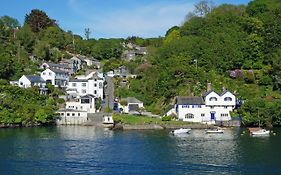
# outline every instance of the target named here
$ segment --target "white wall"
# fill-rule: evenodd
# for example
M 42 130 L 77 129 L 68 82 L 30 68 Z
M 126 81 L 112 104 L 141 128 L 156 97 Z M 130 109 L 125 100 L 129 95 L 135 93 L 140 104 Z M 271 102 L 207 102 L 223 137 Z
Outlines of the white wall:
M 59 115 L 57 119 L 56 120 L 56 124 L 59 125 L 76 125 L 83 124 L 88 121 L 87 118 L 87 112 L 75 111 L 58 111 Z
M 41 73 L 41 78 L 45 80 L 46 81 L 50 80 L 53 86 L 54 84 L 55 86 L 55 80 L 56 74 L 52 71 L 49 69 L 47 69 L 42 72 Z
M 23 88 L 27 88 L 31 87 L 31 83 L 24 74 L 19 80 L 19 82 L 18 86 Z

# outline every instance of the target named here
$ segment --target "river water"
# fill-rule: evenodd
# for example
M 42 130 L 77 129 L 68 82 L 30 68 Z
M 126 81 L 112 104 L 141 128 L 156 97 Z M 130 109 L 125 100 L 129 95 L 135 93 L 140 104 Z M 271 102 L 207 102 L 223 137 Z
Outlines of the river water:
M 0 174 L 9 175 L 17 174 L 36 175 L 42 174 L 46 175 L 57 174 L 61 175 L 70 174 L 121 175 L 132 174 L 137 175 L 141 174 L 162 175 L 209 174 L 281 174 L 281 129 L 275 129 L 276 134 L 269 137 L 251 137 L 247 134 L 241 135 L 243 130 L 238 128 L 226 130 L 224 134 L 212 135 L 205 134 L 203 130 L 192 130 L 190 135 L 178 136 L 172 136 L 166 131 L 123 131 L 115 132 L 101 128 L 92 127 L 70 126 L 63 127 L 31 128 L 4 129 L 0 129 Z

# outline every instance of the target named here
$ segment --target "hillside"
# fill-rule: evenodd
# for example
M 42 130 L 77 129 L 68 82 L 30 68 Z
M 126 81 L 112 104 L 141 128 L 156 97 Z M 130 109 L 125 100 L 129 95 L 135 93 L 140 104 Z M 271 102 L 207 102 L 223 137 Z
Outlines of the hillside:
M 257 125 L 259 120 L 263 124 L 272 125 L 280 125 L 281 116 L 280 111 L 281 106 L 280 101 L 280 59 L 281 51 L 280 47 L 281 43 L 281 2 L 276 0 L 275 1 L 265 0 L 256 0 L 251 2 L 246 6 L 237 6 L 228 4 L 224 4 L 207 11 L 201 9 L 197 9 L 189 15 L 185 23 L 181 26 L 171 28 L 163 40 L 163 44 L 154 51 L 147 60 L 147 66 L 145 71 L 139 71 L 139 78 L 135 80 L 130 80 L 130 89 L 120 89 L 116 92 L 121 96 L 135 96 L 144 101 L 148 108 L 157 113 L 163 113 L 166 106 L 173 103 L 175 96 L 182 95 L 189 96 L 196 95 L 200 95 L 206 91 L 206 86 L 207 82 L 212 83 L 214 90 L 221 92 L 223 87 L 236 93 L 239 98 L 243 99 L 244 103 L 241 109 L 236 111 L 237 115 L 243 116 L 243 121 L 245 125 Z M 202 12 L 203 15 L 198 15 L 198 10 Z

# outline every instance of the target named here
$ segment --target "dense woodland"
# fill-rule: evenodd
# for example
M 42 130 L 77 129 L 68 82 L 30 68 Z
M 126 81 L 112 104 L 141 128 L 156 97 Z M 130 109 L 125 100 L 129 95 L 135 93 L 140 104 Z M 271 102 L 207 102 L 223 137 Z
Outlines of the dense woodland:
M 68 31 L 62 30 L 57 23 L 44 12 L 36 9 L 27 14 L 23 26 L 18 21 L 8 16 L 1 16 L 0 21 L 0 79 L 9 80 L 17 79 L 23 74 L 34 74 L 37 70 L 37 61 L 44 60 L 57 61 L 70 57 L 69 53 L 79 53 L 90 56 L 100 60 L 104 63 L 104 71 L 123 65 L 128 66 L 130 70 L 138 75 L 137 79 L 129 79 L 130 88 L 116 88 L 116 95 L 121 97 L 134 96 L 143 101 L 147 109 L 155 113 L 163 114 L 169 105 L 173 104 L 175 97 L 179 95 L 189 96 L 194 95 L 200 95 L 206 91 L 206 86 L 208 82 L 212 83 L 214 90 L 221 92 L 225 88 L 235 93 L 244 103 L 241 108 L 235 112 L 232 116 L 242 116 L 244 125 L 256 125 L 260 122 L 264 125 L 281 125 L 281 105 L 280 101 L 281 75 L 281 2 L 277 0 L 255 0 L 246 5 L 238 5 L 224 4 L 216 7 L 207 1 L 202 1 L 196 4 L 194 12 L 188 13 L 182 25 L 171 27 L 164 37 L 147 39 L 136 37 L 130 37 L 126 39 L 101 39 L 97 40 L 89 38 L 90 31 L 85 29 L 85 39 Z M 22 98 L 29 93 L 16 87 L 11 87 L 2 83 L 0 90 L 0 123 L 21 123 L 30 117 L 34 121 L 49 122 L 50 118 L 43 116 L 52 116 L 55 108 L 49 106 L 51 101 L 55 101 L 53 96 L 44 97 L 38 96 L 28 99 Z M 132 42 L 139 45 L 148 47 L 149 55 L 144 57 L 140 57 L 128 63 L 120 59 L 124 48 L 122 42 Z M 18 103 L 9 105 L 9 98 L 3 98 L 9 96 L 15 99 L 21 99 Z M 15 110 L 19 111 L 28 110 L 34 113 L 21 113 L 22 120 L 18 119 L 19 114 Z M 22 95 L 15 96 L 8 92 L 20 91 Z M 54 110 L 46 110 L 36 105 L 43 105 Z M 36 61 L 29 59 L 30 54 L 36 56 Z M 30 104 L 34 104 L 32 108 L 26 109 L 31 99 Z M 35 117 L 40 115 L 44 117 Z

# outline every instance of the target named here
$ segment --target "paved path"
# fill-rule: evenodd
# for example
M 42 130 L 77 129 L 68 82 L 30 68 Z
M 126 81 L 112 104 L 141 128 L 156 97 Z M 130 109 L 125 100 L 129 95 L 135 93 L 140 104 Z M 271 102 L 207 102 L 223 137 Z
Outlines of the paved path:
M 102 107 L 102 111 L 104 111 L 105 107 L 110 107 L 108 108 L 113 109 L 114 97 L 114 85 L 113 78 L 111 77 L 105 76 L 105 79 L 107 83 L 107 86 L 105 88 L 105 97 L 104 102 L 105 102 L 103 106 Z

